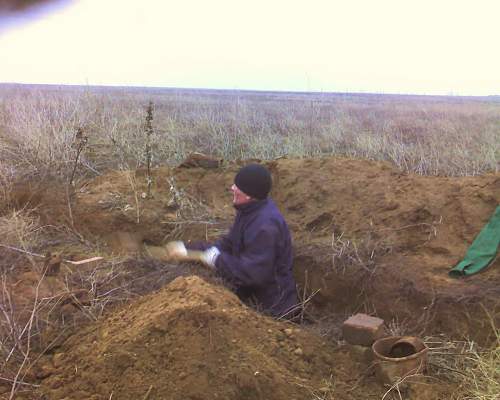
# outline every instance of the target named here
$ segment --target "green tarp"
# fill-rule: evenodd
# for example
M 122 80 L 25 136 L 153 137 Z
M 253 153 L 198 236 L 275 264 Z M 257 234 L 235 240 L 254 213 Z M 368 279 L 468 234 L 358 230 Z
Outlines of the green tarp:
M 500 243 L 500 206 L 498 206 L 491 218 L 478 235 L 468 250 L 463 260 L 454 267 L 449 273 L 452 277 L 468 276 L 476 273 L 487 267 L 496 257 L 498 247 Z

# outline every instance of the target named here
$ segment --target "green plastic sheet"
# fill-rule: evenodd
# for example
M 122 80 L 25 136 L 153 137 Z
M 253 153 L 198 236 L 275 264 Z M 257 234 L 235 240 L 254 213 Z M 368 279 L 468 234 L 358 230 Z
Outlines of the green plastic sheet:
M 449 271 L 449 274 L 454 277 L 468 276 L 477 273 L 487 267 L 496 258 L 498 247 L 500 243 L 500 204 L 496 209 L 493 215 L 488 222 L 477 236 L 472 244 L 469 248 L 463 260 L 457 264 L 454 268 Z

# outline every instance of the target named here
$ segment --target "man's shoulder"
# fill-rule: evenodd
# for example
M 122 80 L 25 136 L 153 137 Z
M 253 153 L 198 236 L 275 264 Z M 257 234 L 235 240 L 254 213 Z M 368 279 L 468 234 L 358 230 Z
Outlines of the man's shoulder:
M 267 199 L 266 204 L 257 212 L 253 221 L 255 224 L 260 226 L 260 228 L 273 231 L 273 230 L 277 229 L 281 230 L 286 225 L 286 221 L 278 208 L 275 203 L 271 199 Z
M 272 199 L 268 198 L 270 199 L 267 199 L 264 205 L 259 211 L 261 211 L 257 214 L 262 217 L 281 219 L 285 219 L 284 218 L 279 209 Z

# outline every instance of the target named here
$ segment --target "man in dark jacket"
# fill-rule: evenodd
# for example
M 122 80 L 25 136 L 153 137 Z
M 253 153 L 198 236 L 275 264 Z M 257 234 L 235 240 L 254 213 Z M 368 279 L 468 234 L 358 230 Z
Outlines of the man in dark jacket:
M 211 246 L 196 246 L 188 245 L 189 249 L 204 250 L 200 260 L 208 266 L 215 269 L 217 273 L 233 285 L 238 296 L 247 303 L 255 303 L 264 312 L 277 318 L 281 317 L 290 318 L 296 313 L 298 301 L 295 282 L 292 271 L 293 258 L 291 237 L 287 224 L 274 202 L 268 197 L 271 187 L 271 175 L 266 168 L 258 164 L 251 164 L 242 168 L 237 174 L 231 189 L 233 193 L 233 204 L 237 211 L 234 222 L 228 234 L 222 237 Z M 181 258 L 187 254 L 186 248 L 181 241 L 172 255 Z

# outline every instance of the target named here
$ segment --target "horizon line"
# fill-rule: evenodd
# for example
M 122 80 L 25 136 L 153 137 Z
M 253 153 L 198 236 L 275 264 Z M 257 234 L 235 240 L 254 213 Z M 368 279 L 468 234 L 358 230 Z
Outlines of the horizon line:
M 381 95 L 404 96 L 444 97 L 482 98 L 491 97 L 500 97 L 500 94 L 476 95 L 469 94 L 463 95 L 452 91 L 448 94 L 431 94 L 423 93 L 401 92 L 369 91 L 364 91 L 360 90 L 354 91 L 334 91 L 312 90 L 267 89 L 230 88 L 198 87 L 185 87 L 163 86 L 108 84 L 88 84 L 66 83 L 37 83 L 15 82 L 4 82 L 0 81 L 0 85 L 37 86 L 60 86 L 64 87 L 93 88 L 148 89 L 172 90 L 187 91 L 208 91 L 231 92 L 262 93 L 302 94 L 337 95 Z

